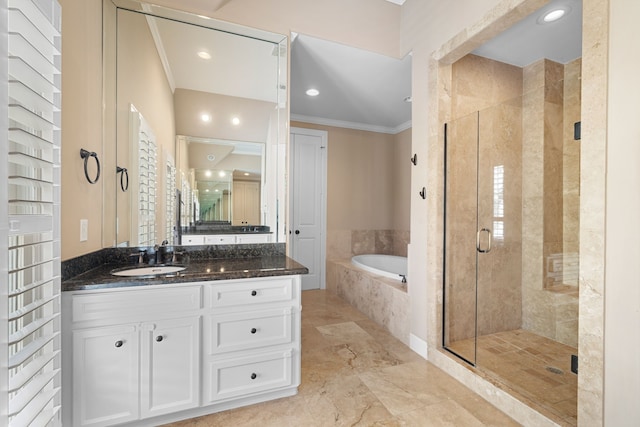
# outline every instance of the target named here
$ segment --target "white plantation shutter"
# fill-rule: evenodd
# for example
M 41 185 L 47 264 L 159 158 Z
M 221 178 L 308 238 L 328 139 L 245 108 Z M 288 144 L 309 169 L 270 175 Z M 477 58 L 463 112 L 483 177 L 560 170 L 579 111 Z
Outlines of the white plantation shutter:
M 166 216 L 165 223 L 166 232 L 165 230 L 166 239 L 170 244 L 174 244 L 173 237 L 174 234 L 173 229 L 176 221 L 175 216 L 175 203 L 176 181 L 176 170 L 171 161 L 168 161 L 166 165 L 165 176 L 165 196 Z
M 3 23 L 2 46 L 2 128 L 8 141 L 0 149 L 0 163 L 5 165 L 0 173 L 0 219 L 2 223 L 0 230 L 0 281 L 2 308 L 2 357 L 0 425 L 17 426 L 37 426 L 60 425 L 60 225 L 60 106 L 61 66 L 60 7 L 56 0 L 0 0 Z
M 132 205 L 138 207 L 137 214 L 132 218 L 133 231 L 137 236 L 136 246 L 153 246 L 157 243 L 156 228 L 157 184 L 157 149 L 156 138 L 148 123 L 143 116 L 132 104 L 130 110 L 130 132 L 133 150 L 134 166 L 137 170 L 137 175 L 132 178 L 133 188 L 137 187 L 138 191 L 132 193 Z

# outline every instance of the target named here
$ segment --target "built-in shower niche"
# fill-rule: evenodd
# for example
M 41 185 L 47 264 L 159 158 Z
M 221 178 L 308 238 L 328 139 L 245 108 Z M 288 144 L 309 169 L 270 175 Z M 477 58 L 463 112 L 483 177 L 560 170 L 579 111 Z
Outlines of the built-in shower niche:
M 444 305 L 443 346 L 512 390 L 517 390 L 530 401 L 538 402 L 544 410 L 561 417 L 567 416 L 562 409 L 576 404 L 578 394 L 569 392 L 561 404 L 545 401 L 554 384 L 569 391 L 577 389 L 577 378 L 570 372 L 571 354 L 576 352 L 578 332 L 578 283 L 580 142 L 574 139 L 574 123 L 580 122 L 580 59 L 564 64 L 543 59 L 521 68 L 474 55 L 467 55 L 451 66 L 451 119 L 446 123 L 445 162 Z M 544 388 L 526 388 L 535 383 L 546 384 Z

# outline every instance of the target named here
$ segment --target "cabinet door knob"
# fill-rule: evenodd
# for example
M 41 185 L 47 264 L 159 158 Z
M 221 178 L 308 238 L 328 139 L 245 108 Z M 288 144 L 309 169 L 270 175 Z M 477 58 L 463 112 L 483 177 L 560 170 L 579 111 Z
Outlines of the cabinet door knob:
M 164 336 L 160 335 L 156 337 L 156 342 L 161 342 L 163 341 L 163 337 Z
M 257 291 L 256 290 L 252 290 L 251 294 L 252 296 L 256 296 L 257 295 Z
M 123 343 L 123 341 L 121 340 L 119 340 L 115 342 L 115 347 L 118 348 L 122 347 Z
M 254 334 L 258 331 L 257 330 L 256 328 L 252 328 L 251 331 L 252 334 Z
M 253 380 L 257 378 L 257 374 L 256 373 L 252 373 L 251 375 L 251 379 Z

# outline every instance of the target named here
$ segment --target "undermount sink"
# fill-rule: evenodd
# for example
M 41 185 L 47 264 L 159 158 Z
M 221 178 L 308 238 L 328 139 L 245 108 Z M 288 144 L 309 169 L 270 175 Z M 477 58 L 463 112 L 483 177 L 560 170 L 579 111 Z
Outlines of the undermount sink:
M 162 275 L 179 272 L 185 269 L 187 267 L 175 265 L 157 265 L 155 266 L 149 266 L 119 269 L 114 270 L 110 273 L 113 275 L 130 277 Z

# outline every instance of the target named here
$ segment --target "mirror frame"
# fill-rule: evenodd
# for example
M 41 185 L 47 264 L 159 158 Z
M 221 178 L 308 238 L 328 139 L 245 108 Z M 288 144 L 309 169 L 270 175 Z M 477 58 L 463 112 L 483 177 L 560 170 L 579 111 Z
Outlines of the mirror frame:
M 273 234 L 272 242 L 286 242 L 285 224 L 286 180 L 286 155 L 287 151 L 289 107 L 288 102 L 288 64 L 289 40 L 287 36 L 214 19 L 137 0 L 103 0 L 103 154 L 106 164 L 103 183 L 102 224 L 102 248 L 113 247 L 118 244 L 118 215 L 117 196 L 119 189 L 119 175 L 116 171 L 117 153 L 117 12 L 120 9 L 171 20 L 249 38 L 272 43 L 278 47 L 278 69 L 276 122 L 274 143 L 265 147 L 267 179 L 271 181 L 264 191 L 265 198 L 262 204 L 268 226 Z M 161 171 L 166 165 L 160 164 L 157 169 Z M 165 224 L 157 224 L 158 229 Z

